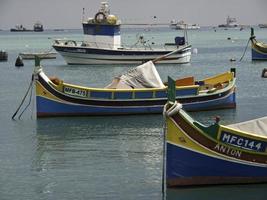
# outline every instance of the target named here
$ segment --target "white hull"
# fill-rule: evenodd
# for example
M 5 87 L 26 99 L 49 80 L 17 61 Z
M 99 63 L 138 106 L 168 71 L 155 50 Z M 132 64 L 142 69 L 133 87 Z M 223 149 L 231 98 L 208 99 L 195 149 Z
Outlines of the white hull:
M 152 60 L 156 58 L 152 56 L 116 56 L 100 55 L 102 56 L 91 54 L 84 54 L 65 52 L 59 52 L 63 57 L 68 64 L 140 64 L 148 60 Z M 189 63 L 191 58 L 191 51 L 189 50 L 177 56 L 171 56 L 168 58 L 174 58 L 167 60 L 159 61 L 159 63 L 174 63 L 178 64 Z
M 97 48 L 93 48 L 77 46 L 57 45 L 52 46 L 57 50 L 65 60 L 69 64 L 138 64 L 164 56 L 178 49 L 177 47 L 172 45 L 161 49 L 115 49 Z M 191 46 L 180 46 L 181 51 L 177 51 L 167 57 L 158 63 L 176 63 L 180 64 L 185 63 L 189 63 L 191 56 Z

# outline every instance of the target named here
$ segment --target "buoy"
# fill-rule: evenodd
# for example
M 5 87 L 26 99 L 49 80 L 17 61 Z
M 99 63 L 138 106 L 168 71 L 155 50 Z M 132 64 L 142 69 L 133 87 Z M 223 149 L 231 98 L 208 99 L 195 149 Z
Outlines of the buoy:
M 22 60 L 21 56 L 18 56 L 15 63 L 15 66 L 18 67 L 24 66 L 23 60 Z
M 231 58 L 230 60 L 231 62 L 235 62 L 237 60 L 235 58 Z
M 264 68 L 262 72 L 261 78 L 262 77 L 263 78 L 267 78 L 267 68 Z
M 196 54 L 198 53 L 198 49 L 197 48 L 193 48 L 193 53 Z
M 227 40 L 231 40 L 231 37 L 228 37 Z

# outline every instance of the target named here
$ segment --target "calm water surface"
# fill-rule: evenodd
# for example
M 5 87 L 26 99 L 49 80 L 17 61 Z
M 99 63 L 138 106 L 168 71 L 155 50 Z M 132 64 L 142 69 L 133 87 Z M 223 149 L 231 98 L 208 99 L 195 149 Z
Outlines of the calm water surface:
M 35 119 L 35 100 L 31 99 L 31 103 L 21 120 L 12 121 L 11 117 L 17 108 L 23 97 L 29 84 L 34 64 L 33 61 L 24 61 L 25 66 L 17 69 L 14 64 L 19 52 L 49 50 L 54 38 L 65 38 L 82 40 L 82 30 L 67 30 L 62 32 L 46 31 L 42 33 L 12 33 L 4 31 L 0 31 L 0 48 L 9 52 L 9 62 L 0 62 L 0 117 L 1 121 L 0 148 L 0 199 L 10 200 L 17 199 L 25 200 L 32 199 L 130 199 L 161 199 L 162 169 L 162 131 L 163 121 L 161 115 L 60 118 Z M 252 62 L 249 48 L 242 62 L 230 62 L 231 57 L 237 60 L 242 56 L 251 30 L 214 30 L 209 27 L 198 31 L 188 31 L 189 39 L 192 46 L 198 50 L 196 54 L 192 54 L 192 63 L 183 65 L 156 65 L 160 75 L 165 82 L 168 74 L 175 78 L 192 75 L 199 79 L 225 71 L 235 66 L 237 73 L 237 108 L 232 110 L 224 110 L 196 113 L 190 113 L 196 118 L 206 124 L 211 123 L 216 115 L 222 116 L 222 123 L 227 124 L 264 116 L 267 114 L 267 80 L 260 78 L 262 69 L 267 67 L 267 62 Z M 59 55 L 56 60 L 48 60 L 42 61 L 44 71 L 49 75 L 55 75 L 67 82 L 96 87 L 102 87 L 108 84 L 114 76 L 133 66 L 126 65 L 99 66 L 67 66 Z M 266 199 L 266 185 L 229 186 L 177 189 L 168 191 L 168 199 L 225 199 L 225 195 L 230 199 Z M 183 33 L 165 28 L 149 28 L 144 29 L 122 29 L 122 39 L 124 43 L 134 44 L 139 34 L 143 33 L 145 37 L 156 45 L 167 42 L 172 42 L 174 37 Z M 267 42 L 267 29 L 256 29 L 255 33 L 258 39 Z

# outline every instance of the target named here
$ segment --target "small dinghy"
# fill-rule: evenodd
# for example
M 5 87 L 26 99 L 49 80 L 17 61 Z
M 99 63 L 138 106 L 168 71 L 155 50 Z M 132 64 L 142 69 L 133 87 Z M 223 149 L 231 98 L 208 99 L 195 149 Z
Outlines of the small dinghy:
M 37 56 L 41 59 L 55 59 L 57 54 L 56 52 L 38 52 L 34 53 L 28 52 L 22 52 L 24 53 L 20 53 L 19 56 L 23 59 L 35 59 L 35 56 Z

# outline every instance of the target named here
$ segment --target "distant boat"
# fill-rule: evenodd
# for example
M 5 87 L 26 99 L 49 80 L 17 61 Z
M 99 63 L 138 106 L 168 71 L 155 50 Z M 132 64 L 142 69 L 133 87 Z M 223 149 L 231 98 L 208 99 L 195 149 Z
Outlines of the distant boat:
M 7 61 L 8 59 L 8 53 L 6 51 L 0 50 L 0 61 Z
M 24 32 L 31 31 L 33 30 L 27 29 L 22 25 L 16 25 L 15 28 L 11 28 L 10 31 L 13 32 Z
M 188 24 L 183 21 L 179 21 L 176 25 L 176 29 L 179 30 L 194 30 L 201 29 L 199 28 L 201 27 L 196 24 Z
M 217 27 L 230 28 L 235 28 L 239 26 L 239 24 L 237 22 L 236 18 L 232 18 L 228 16 L 226 20 L 226 24 L 222 24 Z
M 259 24 L 258 26 L 261 28 L 267 28 L 267 24 Z
M 43 29 L 43 25 L 39 22 L 36 22 L 33 27 L 33 29 L 26 29 L 22 24 L 20 25 L 16 25 L 15 28 L 11 28 L 10 31 L 13 32 L 33 32 L 31 31 L 37 32 L 41 32 L 45 29 Z
M 127 46 L 121 44 L 121 32 L 120 30 L 121 22 L 116 15 L 111 15 L 107 2 L 102 2 L 101 7 L 94 17 L 84 20 L 82 24 L 83 25 L 84 39 L 83 41 L 78 41 L 58 39 L 53 45 L 54 49 L 59 52 L 68 64 L 131 64 L 142 63 L 170 53 L 175 52 L 167 58 L 159 62 L 162 63 L 189 63 L 191 58 L 191 45 L 188 44 L 187 35 L 185 34 L 181 37 L 176 37 L 172 43 L 156 45 L 147 40 L 141 35 L 138 37 L 136 43 Z
M 178 23 L 174 20 L 171 20 L 170 25 L 169 24 L 170 28 L 175 29 L 176 29 L 176 24 Z
M 64 29 L 52 29 L 55 31 L 64 31 Z
M 24 53 L 19 53 L 19 56 L 23 59 L 34 59 L 35 57 L 36 56 L 37 56 L 41 59 L 52 59 L 56 58 L 57 53 L 55 52 L 38 52 L 34 53 L 28 52 L 22 52 Z
M 36 32 L 40 32 L 44 31 L 43 26 L 40 22 L 36 22 L 33 27 L 33 31 Z

